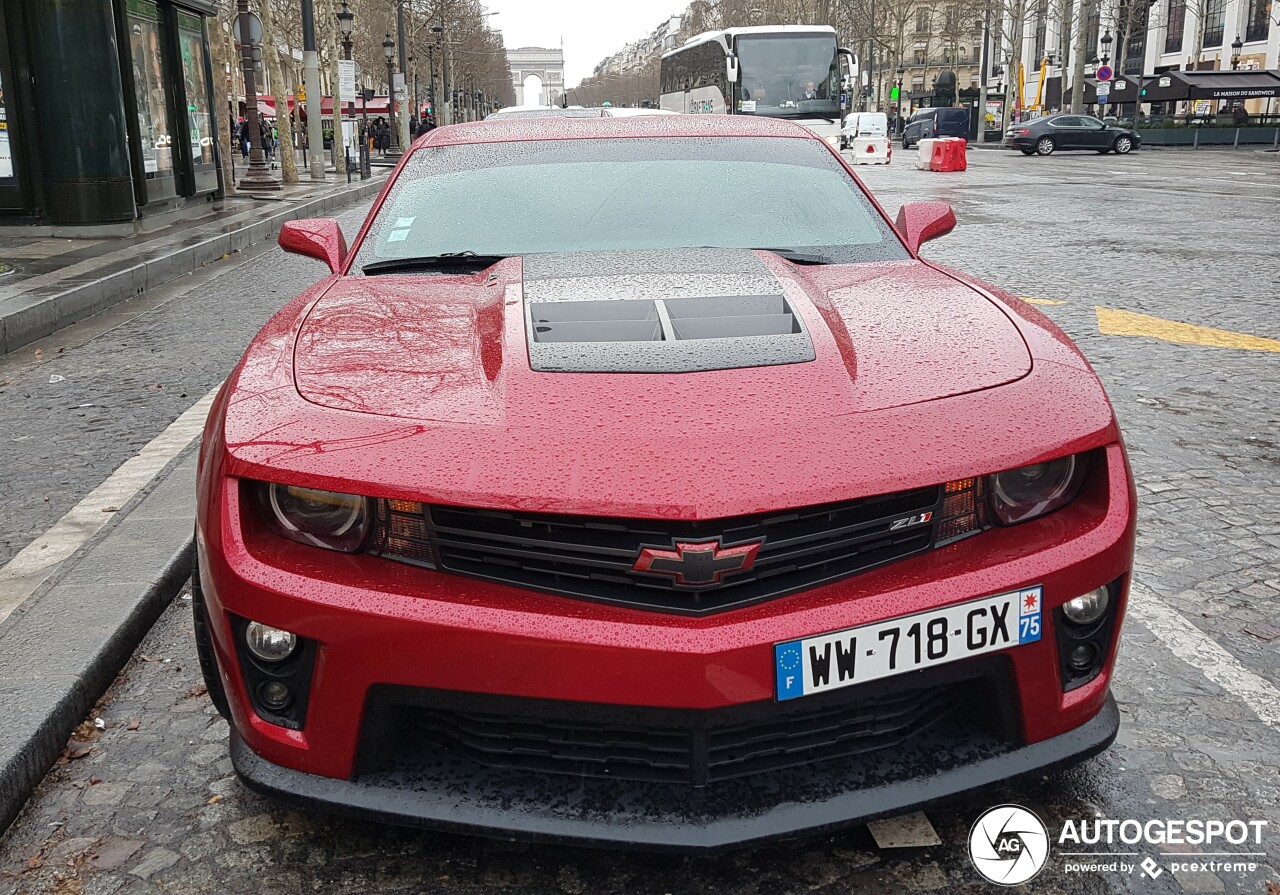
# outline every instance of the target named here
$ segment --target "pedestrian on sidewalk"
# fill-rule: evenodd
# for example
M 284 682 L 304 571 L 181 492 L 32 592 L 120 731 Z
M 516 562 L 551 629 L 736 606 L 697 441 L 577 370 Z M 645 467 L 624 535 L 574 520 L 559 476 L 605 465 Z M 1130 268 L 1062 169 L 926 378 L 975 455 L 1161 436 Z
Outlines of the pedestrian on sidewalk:
M 1233 120 L 1234 126 L 1238 128 L 1247 126 L 1249 122 L 1249 115 L 1243 104 L 1237 104 L 1234 109 Z

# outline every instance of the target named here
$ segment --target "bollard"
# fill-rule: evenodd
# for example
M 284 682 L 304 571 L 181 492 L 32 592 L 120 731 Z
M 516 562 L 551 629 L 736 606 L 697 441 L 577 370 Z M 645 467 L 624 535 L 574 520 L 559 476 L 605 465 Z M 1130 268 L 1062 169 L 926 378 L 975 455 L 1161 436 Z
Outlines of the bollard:
M 1239 138 L 1240 134 L 1240 129 L 1236 127 L 1233 144 L 1233 149 L 1238 149 Z

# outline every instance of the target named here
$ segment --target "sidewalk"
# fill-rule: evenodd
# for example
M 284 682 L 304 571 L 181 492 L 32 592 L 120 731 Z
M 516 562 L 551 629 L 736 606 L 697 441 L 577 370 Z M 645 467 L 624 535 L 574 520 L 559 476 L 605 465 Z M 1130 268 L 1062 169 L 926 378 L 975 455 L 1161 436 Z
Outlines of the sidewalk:
M 188 579 L 193 547 L 195 469 L 199 432 L 213 395 L 212 391 L 184 413 L 52 528 L 12 559 L 0 573 L 0 834 L 9 825 L 62 753 L 70 735 L 124 666 L 139 642 Z M 219 213 L 139 238 L 92 240 L 0 239 L 0 258 L 19 269 L 0 280 L 0 320 L 8 352 L 67 324 L 257 242 L 271 239 L 285 220 L 326 214 L 375 194 L 386 180 L 378 173 L 366 182 L 300 183 L 269 199 L 233 196 Z M 110 515 L 101 511 L 103 502 L 114 504 Z
M 82 239 L 0 236 L 0 355 L 10 353 L 65 326 L 259 242 L 274 238 L 284 221 L 325 215 L 333 210 L 376 194 L 385 182 L 385 170 L 378 169 L 371 180 L 346 182 L 346 175 L 330 174 L 330 180 L 316 184 L 304 173 L 301 182 L 269 195 L 238 194 L 221 201 L 222 208 L 198 219 L 177 222 L 156 232 L 126 238 Z

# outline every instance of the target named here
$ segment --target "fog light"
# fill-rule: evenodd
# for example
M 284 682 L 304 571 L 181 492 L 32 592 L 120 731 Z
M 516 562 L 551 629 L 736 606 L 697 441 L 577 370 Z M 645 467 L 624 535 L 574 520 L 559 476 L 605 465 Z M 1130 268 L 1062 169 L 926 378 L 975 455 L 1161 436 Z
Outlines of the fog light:
M 1092 668 L 1096 661 L 1097 655 L 1097 647 L 1091 643 L 1084 643 L 1076 646 L 1071 650 L 1068 656 L 1068 663 L 1073 670 L 1079 672 L 1085 672 Z
M 267 626 L 252 620 L 247 626 L 245 632 L 246 645 L 253 655 L 266 662 L 279 662 L 289 657 L 294 651 L 297 645 L 297 638 L 293 633 Z
M 258 696 L 263 706 L 272 711 L 279 711 L 283 709 L 289 704 L 292 695 L 288 687 L 280 681 L 271 680 L 263 683 L 258 689 Z
M 1108 608 L 1109 602 L 1109 592 L 1106 586 L 1097 588 L 1067 602 L 1063 606 L 1063 612 L 1068 620 L 1078 625 L 1089 625 L 1101 618 Z

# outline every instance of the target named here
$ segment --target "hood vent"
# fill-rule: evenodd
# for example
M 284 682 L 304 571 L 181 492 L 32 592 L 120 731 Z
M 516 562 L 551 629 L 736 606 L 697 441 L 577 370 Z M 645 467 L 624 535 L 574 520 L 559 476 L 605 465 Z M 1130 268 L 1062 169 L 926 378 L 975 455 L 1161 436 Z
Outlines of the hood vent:
M 814 349 L 802 322 L 782 294 L 638 299 L 526 301 L 532 369 L 549 372 L 686 372 L 807 362 L 815 359 Z

